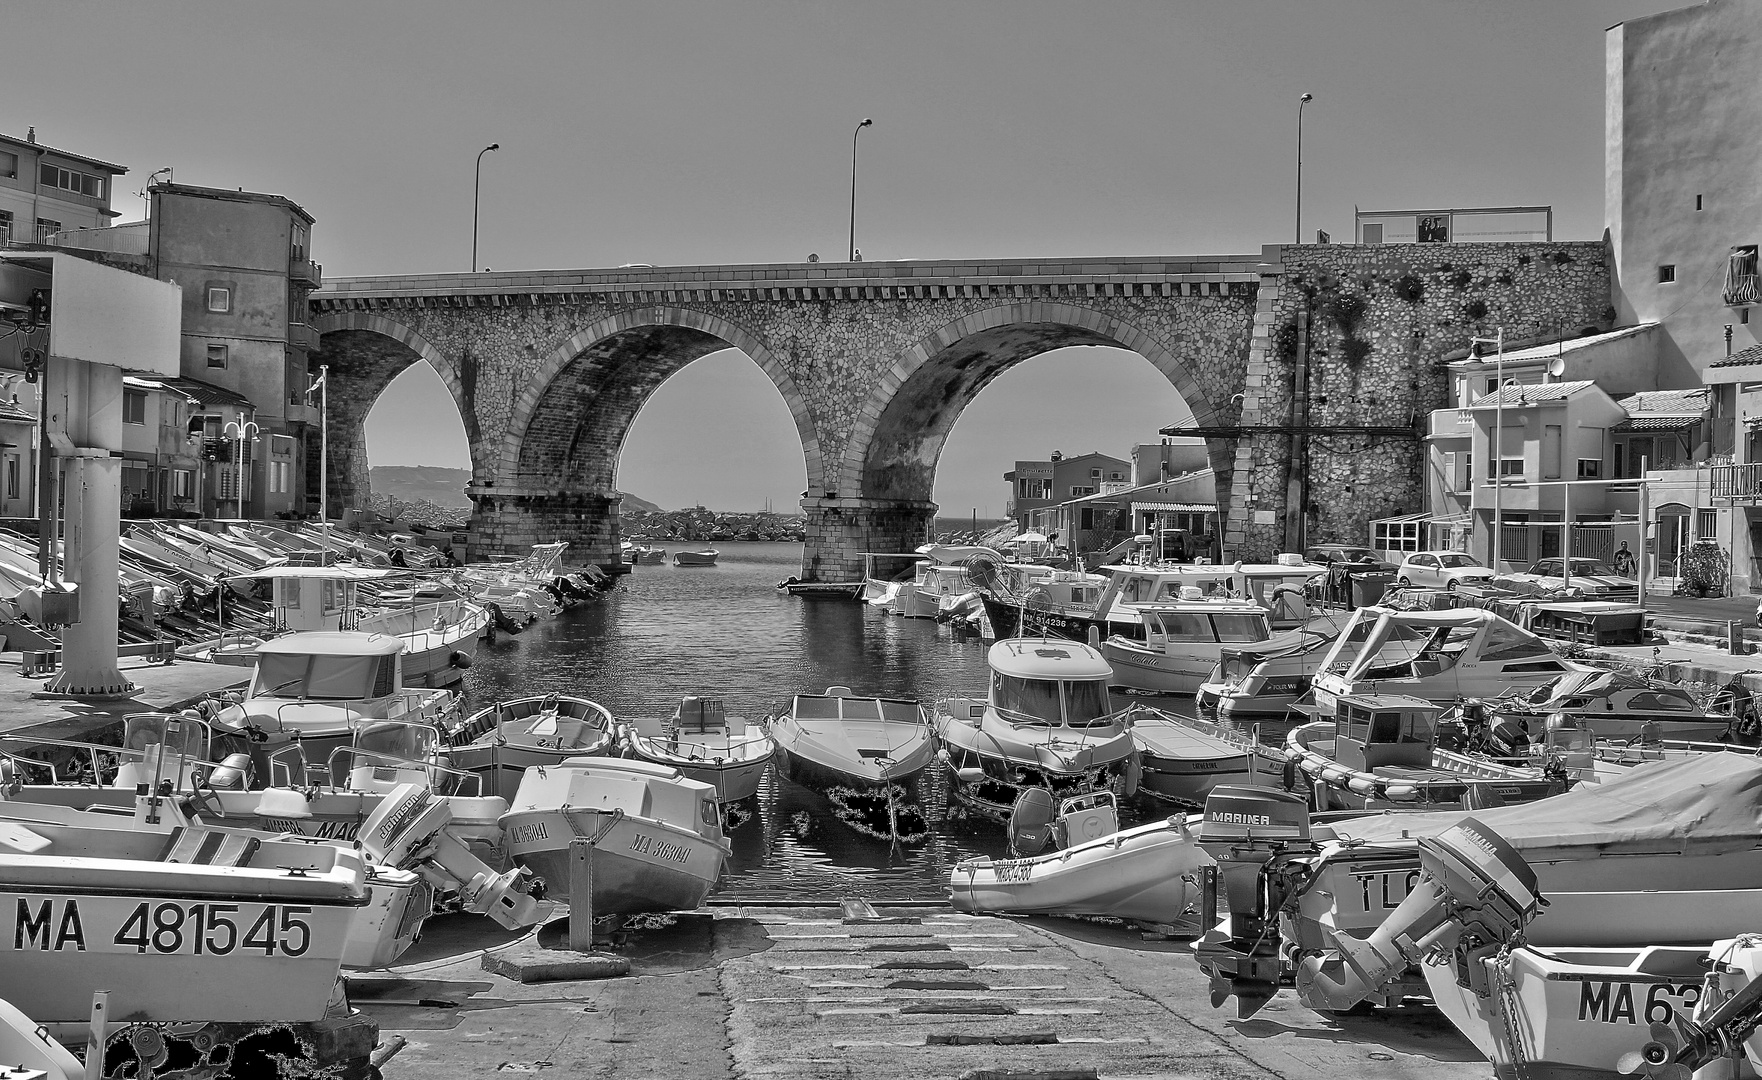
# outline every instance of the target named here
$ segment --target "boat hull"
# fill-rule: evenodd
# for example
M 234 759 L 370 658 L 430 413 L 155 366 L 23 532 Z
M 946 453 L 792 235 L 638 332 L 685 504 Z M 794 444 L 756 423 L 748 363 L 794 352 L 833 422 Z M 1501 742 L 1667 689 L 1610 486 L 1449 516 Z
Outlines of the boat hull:
M 1172 819 L 1116 833 L 1054 854 L 1025 859 L 977 859 L 964 861 L 949 871 L 952 905 L 959 911 L 1108 916 L 1146 923 L 1163 924 L 1178 922 L 1199 898 L 1198 872 L 1213 863 L 1184 826 Z
M 1284 756 L 1273 748 L 1257 746 L 1250 737 L 1240 734 L 1222 735 L 1203 722 L 1187 725 L 1175 720 L 1135 716 L 1131 734 L 1140 758 L 1139 792 L 1155 798 L 1192 806 L 1203 806 L 1212 789 L 1221 784 L 1277 785 L 1282 776 Z
M 702 552 L 681 551 L 673 553 L 674 566 L 711 566 L 716 564 L 719 552 Z
M 1114 669 L 1114 685 L 1158 694 L 1195 695 L 1216 664 L 1215 645 L 1210 655 L 1199 653 L 1170 654 L 1154 651 L 1142 641 L 1109 638 L 1102 644 L 1102 652 Z
M 655 741 L 640 736 L 627 740 L 628 756 L 643 761 L 676 769 L 687 778 L 712 786 L 717 791 L 717 801 L 723 803 L 737 802 L 756 795 L 766 767 L 772 757 L 770 753 L 759 759 L 716 764 L 712 762 L 673 755 L 661 750 Z
M 511 811 L 503 820 L 509 857 L 544 879 L 549 899 L 567 899 L 570 894 L 570 847 L 575 837 L 598 838 L 592 847 L 593 907 L 596 916 L 697 909 L 721 874 L 727 849 L 706 838 L 659 821 L 588 810 L 545 810 Z

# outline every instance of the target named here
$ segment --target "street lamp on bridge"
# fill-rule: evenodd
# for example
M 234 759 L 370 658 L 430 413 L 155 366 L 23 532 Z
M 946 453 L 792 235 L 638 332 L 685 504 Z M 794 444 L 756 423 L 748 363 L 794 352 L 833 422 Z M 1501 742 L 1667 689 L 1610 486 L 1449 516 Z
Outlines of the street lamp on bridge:
M 1296 233 L 1295 244 L 1303 243 L 1302 216 L 1302 128 L 1303 106 L 1313 100 L 1313 94 L 1305 92 L 1300 97 L 1297 119 L 1296 168 Z
M 479 199 L 482 157 L 487 153 L 499 149 L 499 143 L 492 143 L 478 153 L 476 160 L 474 180 L 473 217 L 472 263 L 472 273 L 477 272 L 478 234 L 478 205 Z
M 856 250 L 854 242 L 854 218 L 856 202 L 857 162 L 857 155 L 858 137 L 863 127 L 872 126 L 873 122 L 872 118 L 864 118 L 856 127 L 853 133 L 850 210 L 849 261 L 854 262 L 856 258 Z

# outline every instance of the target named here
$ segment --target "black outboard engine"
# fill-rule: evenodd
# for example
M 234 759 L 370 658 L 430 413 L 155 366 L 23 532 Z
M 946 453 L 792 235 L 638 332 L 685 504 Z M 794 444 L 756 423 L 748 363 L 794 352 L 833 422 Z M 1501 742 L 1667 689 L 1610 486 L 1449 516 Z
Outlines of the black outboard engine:
M 1418 840 L 1421 876 L 1413 890 L 1368 939 L 1339 937 L 1336 956 L 1309 956 L 1301 962 L 1296 977 L 1300 998 L 1310 1008 L 1344 1010 L 1371 996 L 1390 978 L 1430 956 L 1452 962 L 1459 983 L 1484 996 L 1488 993 L 1482 960 L 1511 942 L 1546 903 L 1539 892 L 1537 876 L 1522 856 L 1494 831 L 1470 816 L 1438 836 Z
M 1263 872 L 1276 856 L 1313 853 L 1307 805 L 1302 797 L 1274 789 L 1220 784 L 1208 796 L 1198 843 L 1217 863 L 1205 873 L 1201 922 L 1208 932 L 1193 945 L 1200 967 L 1210 976 L 1213 1007 L 1220 1007 L 1231 995 L 1237 999 L 1238 1018 L 1252 1017 L 1276 992 L 1282 979 L 1277 917 L 1290 889 L 1286 875 Z

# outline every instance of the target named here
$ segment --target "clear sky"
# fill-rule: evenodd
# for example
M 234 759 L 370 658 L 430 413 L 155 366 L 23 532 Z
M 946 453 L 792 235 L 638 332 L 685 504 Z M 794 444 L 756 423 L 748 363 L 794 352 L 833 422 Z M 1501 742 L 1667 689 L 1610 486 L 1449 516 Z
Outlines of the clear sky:
M 868 259 L 1244 253 L 1293 238 L 1296 104 L 1304 91 L 1304 228 L 1350 237 L 1353 208 L 1553 204 L 1557 237 L 1596 238 L 1602 231 L 1603 29 L 1619 20 L 1679 6 L 1671 0 L 996 0 L 721 0 L 625 3 L 310 2 L 299 4 L 57 2 L 7 5 L 0 130 L 129 166 L 112 204 L 129 221 L 143 213 L 136 192 L 153 169 L 171 165 L 179 182 L 283 193 L 315 214 L 314 249 L 328 276 L 468 269 L 470 261 L 473 158 L 487 143 L 502 147 L 484 158 L 479 262 L 498 269 L 788 261 L 841 255 L 849 225 L 850 133 L 863 116 L 856 241 Z M 1002 512 L 1002 474 L 1016 458 L 1097 449 L 1118 454 L 1183 416 L 1179 395 L 1136 354 L 1083 348 L 1034 359 L 996 381 L 962 417 L 941 460 L 936 497 L 947 513 Z M 793 507 L 805 482 L 800 447 L 776 389 L 740 354 L 716 354 L 688 367 L 659 390 L 628 437 L 619 486 L 665 506 Z M 377 464 L 466 464 L 463 432 L 437 378 L 419 365 L 382 397 L 369 422 L 370 455 Z M 714 467 L 693 447 L 718 446 Z

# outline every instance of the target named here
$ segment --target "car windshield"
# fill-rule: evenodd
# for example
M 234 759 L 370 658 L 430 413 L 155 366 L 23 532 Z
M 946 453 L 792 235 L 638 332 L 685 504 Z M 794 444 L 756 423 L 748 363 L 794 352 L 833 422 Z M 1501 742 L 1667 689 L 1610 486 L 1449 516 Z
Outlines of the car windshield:
M 1595 576 L 1613 576 L 1613 571 L 1604 563 L 1597 560 L 1585 558 L 1575 558 L 1571 560 L 1571 572 L 1576 575 Z M 1560 567 L 1556 563 L 1555 572 L 1559 572 Z
M 1445 554 L 1438 557 L 1441 565 L 1447 568 L 1479 567 L 1483 565 L 1470 556 L 1465 554 Z

